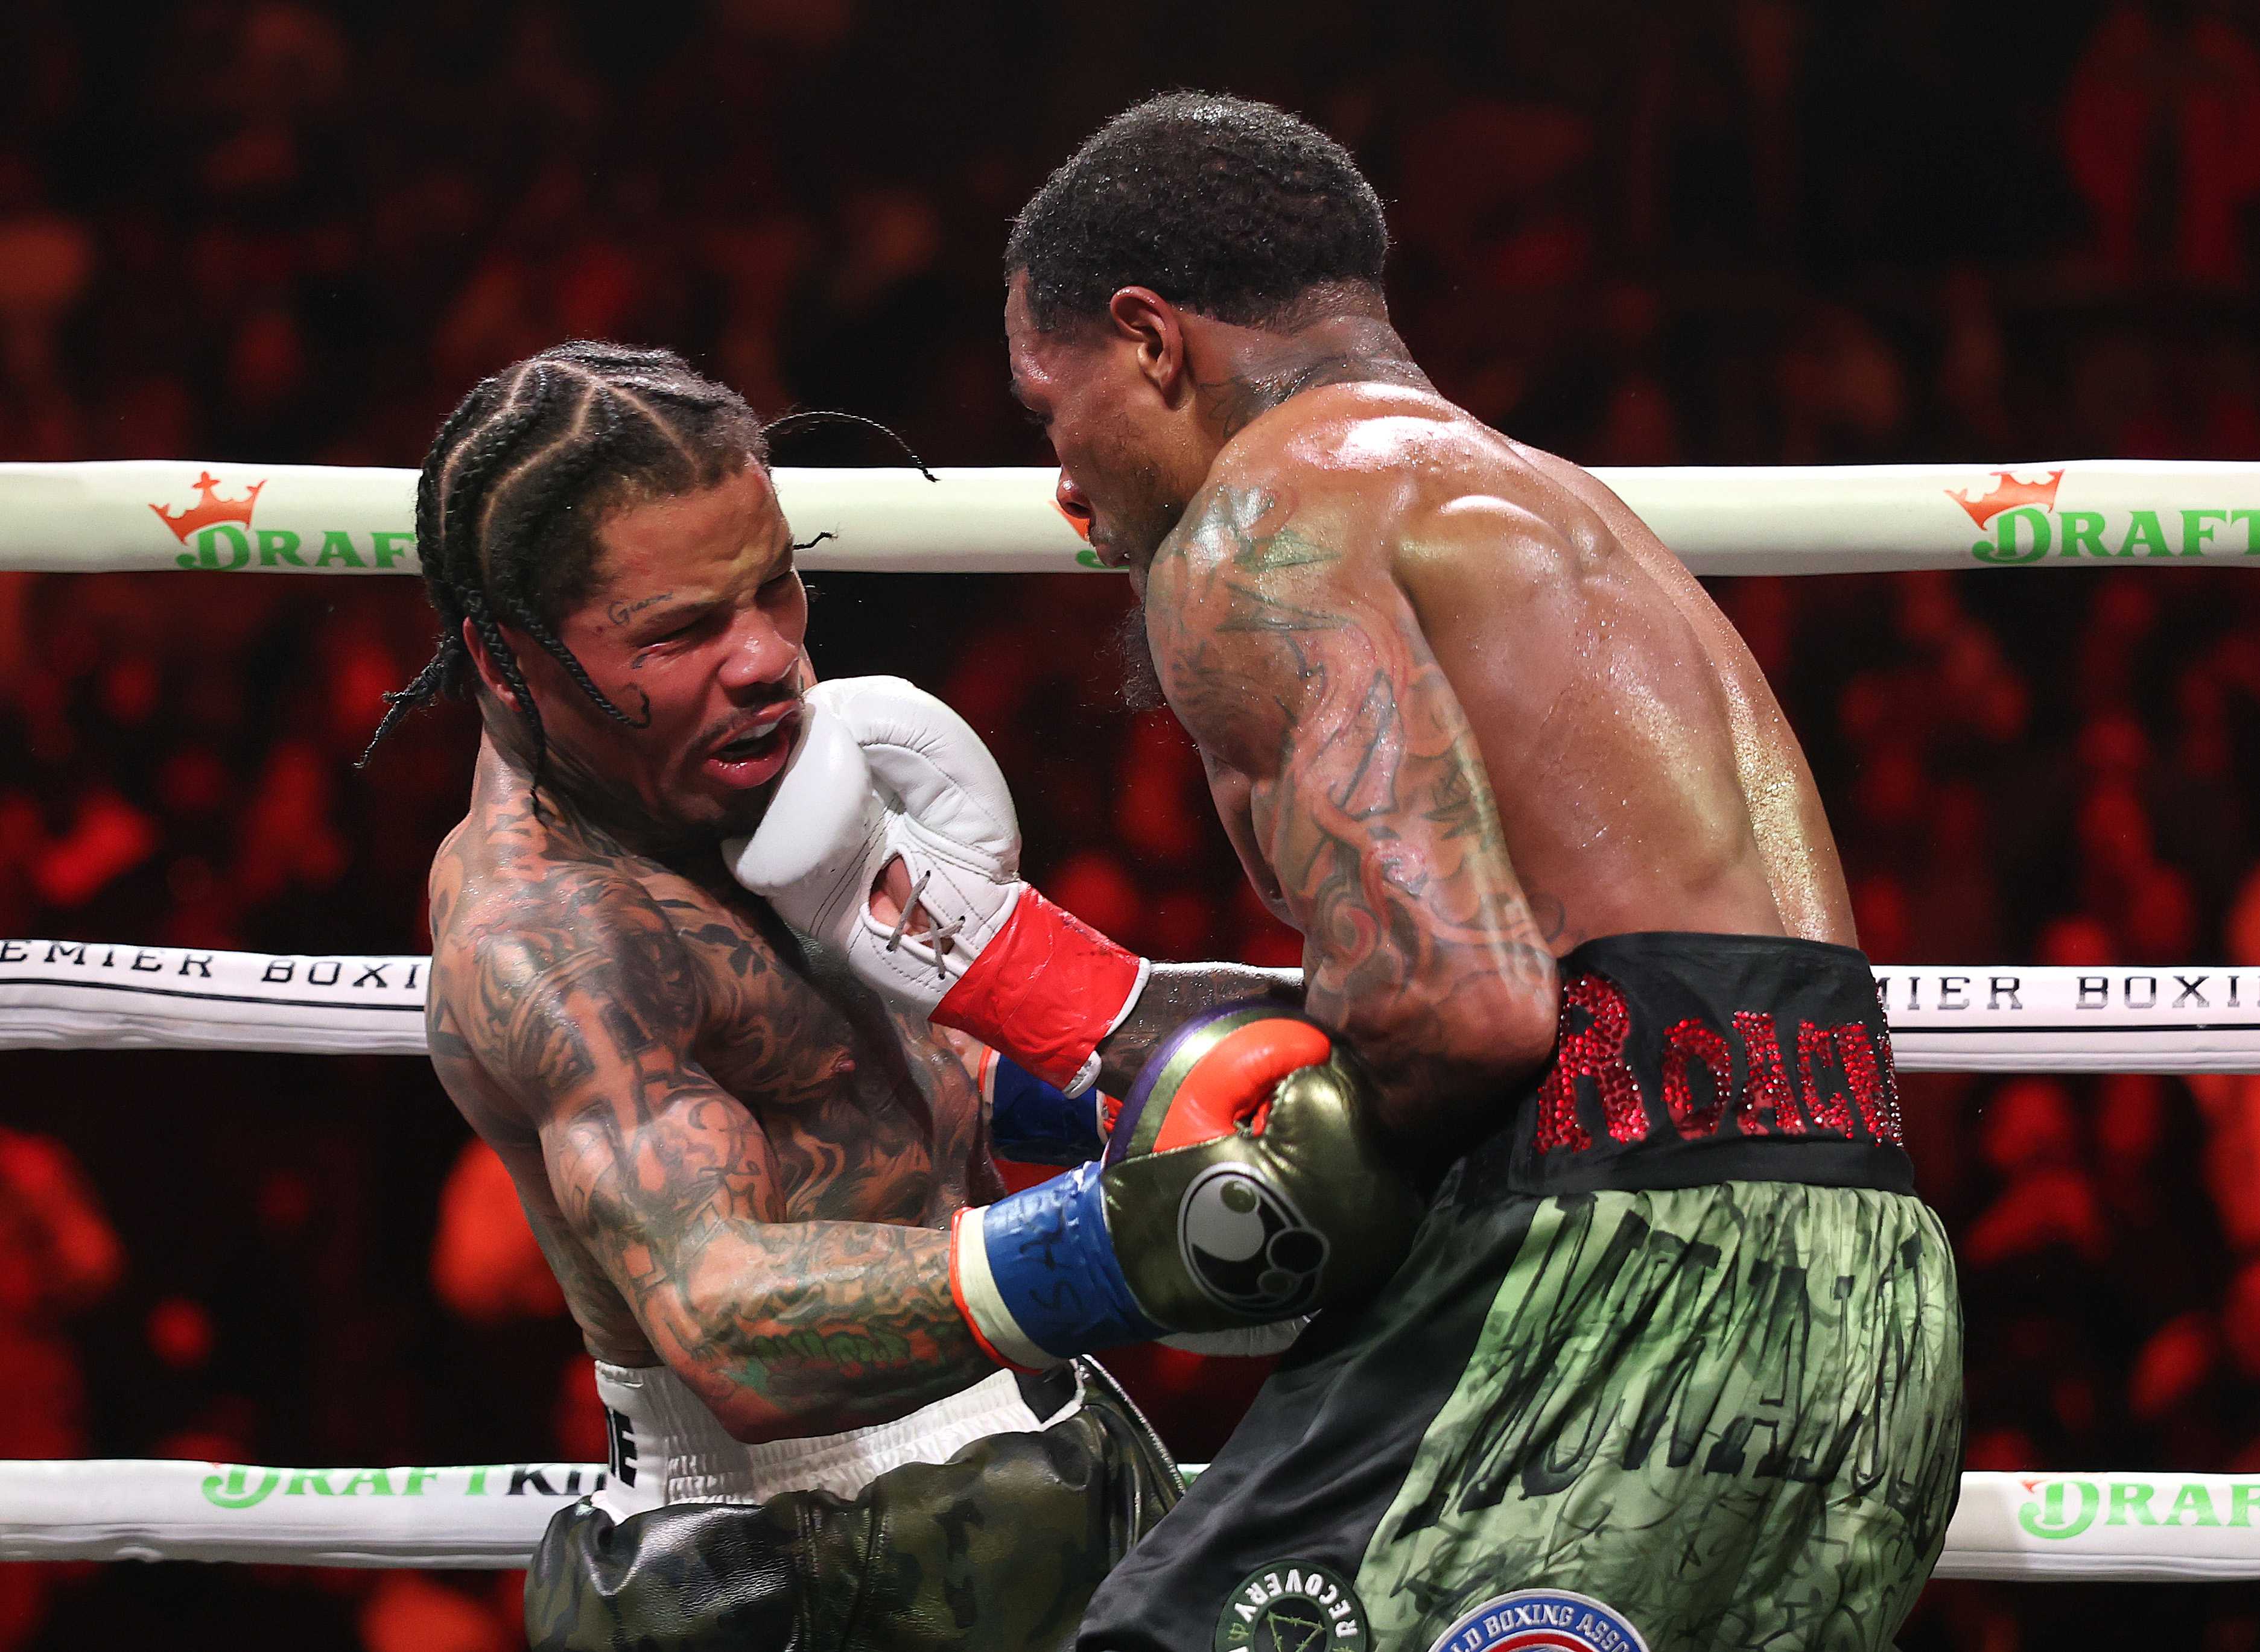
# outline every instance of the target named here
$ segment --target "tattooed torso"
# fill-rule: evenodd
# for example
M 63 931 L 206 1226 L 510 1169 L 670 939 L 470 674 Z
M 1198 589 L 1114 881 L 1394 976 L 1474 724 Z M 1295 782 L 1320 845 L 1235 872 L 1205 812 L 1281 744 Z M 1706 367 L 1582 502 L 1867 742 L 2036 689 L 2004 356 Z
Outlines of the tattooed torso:
M 1806 764 L 1749 650 L 1687 571 L 1605 487 L 1569 463 L 1511 442 L 1427 388 L 1367 381 L 1318 383 L 1227 418 L 1228 445 L 1145 574 L 1148 634 L 1164 691 L 1201 748 L 1221 815 L 1259 892 L 1305 934 L 1308 1007 L 1367 1049 L 1402 1108 L 1432 1088 L 1484 1091 L 1484 1044 L 1518 1037 L 1524 1047 L 1488 1071 L 1526 1070 L 1552 1046 L 1554 960 L 1587 937 L 1644 929 L 1691 929 L 1852 941 L 1849 901 Z
M 701 876 L 630 852 L 550 806 L 537 816 L 518 772 L 484 748 L 469 815 L 437 854 L 431 880 L 433 955 L 429 1027 L 433 1065 L 468 1120 L 499 1151 L 592 1353 L 619 1364 L 671 1364 L 747 1435 L 818 1432 L 896 1414 L 960 1385 L 983 1370 L 949 1303 L 937 1246 L 955 1209 L 997 1193 L 975 1089 L 958 1055 L 818 958 L 764 906 L 730 884 L 719 861 Z

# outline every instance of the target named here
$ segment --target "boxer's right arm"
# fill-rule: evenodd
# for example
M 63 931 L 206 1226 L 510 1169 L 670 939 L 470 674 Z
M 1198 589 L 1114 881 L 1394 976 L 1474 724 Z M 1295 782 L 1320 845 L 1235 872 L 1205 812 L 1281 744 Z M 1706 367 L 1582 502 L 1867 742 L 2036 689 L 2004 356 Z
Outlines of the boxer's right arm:
M 1558 1035 L 1558 968 L 1509 857 L 1475 730 L 1395 574 L 1395 526 L 1358 473 L 1333 471 L 1293 445 L 1245 452 L 1217 472 L 1148 566 L 1144 607 L 1155 663 L 1170 703 L 1212 768 L 1245 778 L 1254 841 L 1304 939 L 1306 1008 L 1355 1045 L 1377 1072 L 1381 1116 L 1403 1152 L 1434 1164 L 1449 1158 L 1491 1125 L 1501 1103 L 1544 1065 Z
M 552 1187 L 570 1228 L 628 1304 L 658 1355 L 701 1394 L 732 1433 L 748 1441 L 834 1432 L 901 1416 L 993 1371 L 950 1295 L 948 1234 L 896 1224 L 788 1221 L 776 1150 L 751 1113 L 706 1074 L 690 1053 L 699 1015 L 698 987 L 680 940 L 642 891 L 596 873 L 581 890 L 547 892 L 545 909 L 568 917 L 519 922 L 477 939 L 473 990 L 461 996 L 467 1052 L 519 1099 L 538 1127 Z
M 1254 1000 L 1269 1000 L 1285 1008 L 1301 1008 L 1305 999 L 1302 971 L 1220 963 L 1154 964 L 1143 991 L 1119 1025 L 1100 1044 L 1099 1086 L 1116 1095 L 1125 1094 L 1159 1045 L 1188 1020 L 1208 1010 Z

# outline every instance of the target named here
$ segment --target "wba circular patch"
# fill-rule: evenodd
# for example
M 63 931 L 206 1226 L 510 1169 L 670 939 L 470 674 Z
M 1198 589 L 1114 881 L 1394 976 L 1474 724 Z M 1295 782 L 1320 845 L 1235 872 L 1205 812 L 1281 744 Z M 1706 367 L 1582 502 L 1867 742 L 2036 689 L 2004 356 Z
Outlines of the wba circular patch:
M 1364 1608 L 1350 1583 L 1329 1567 L 1304 1562 L 1282 1561 L 1252 1571 L 1235 1590 L 1220 1613 L 1212 1652 L 1367 1652 L 1369 1641 Z
M 1568 1591 L 1534 1588 L 1493 1597 L 1469 1611 L 1433 1643 L 1428 1652 L 1649 1652 L 1644 1639 L 1624 1617 L 1603 1602 Z

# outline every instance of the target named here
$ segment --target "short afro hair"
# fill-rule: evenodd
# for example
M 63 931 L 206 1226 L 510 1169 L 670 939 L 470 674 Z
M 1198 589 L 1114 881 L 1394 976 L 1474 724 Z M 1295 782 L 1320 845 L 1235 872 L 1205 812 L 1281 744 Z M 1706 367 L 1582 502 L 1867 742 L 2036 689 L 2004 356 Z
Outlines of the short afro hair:
M 1308 123 L 1271 104 L 1207 93 L 1175 91 L 1143 101 L 1107 122 L 1044 182 L 1016 219 L 1005 255 L 1006 280 L 1025 271 L 1030 317 L 1043 331 L 1102 314 L 1115 290 L 1133 285 L 1148 287 L 1170 303 L 1224 322 L 1248 325 L 1276 321 L 1314 287 L 1353 285 L 1380 292 L 1388 239 L 1381 201 L 1345 147 Z

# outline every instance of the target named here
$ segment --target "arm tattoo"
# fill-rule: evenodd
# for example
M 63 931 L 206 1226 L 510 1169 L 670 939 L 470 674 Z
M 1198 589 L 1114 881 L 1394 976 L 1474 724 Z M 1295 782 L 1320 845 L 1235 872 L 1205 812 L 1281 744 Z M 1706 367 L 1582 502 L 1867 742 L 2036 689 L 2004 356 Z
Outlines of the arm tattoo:
M 519 1100 L 538 1129 L 550 1185 L 569 1233 L 625 1301 L 656 1353 L 697 1389 L 726 1424 L 749 1439 L 831 1432 L 902 1415 L 991 1371 L 950 1298 L 945 1233 L 883 1221 L 792 1221 L 786 1204 L 801 1176 L 782 1158 L 753 1113 L 704 1071 L 692 1051 L 707 1008 L 685 939 L 642 887 L 608 866 L 554 862 L 469 938 L 468 980 L 449 993 L 462 1019 L 433 1043 L 442 1073 L 468 1058 Z M 545 1244 L 569 1292 L 588 1266 Z M 767 968 L 746 946 L 749 975 Z
M 1554 956 L 1510 865 L 1484 764 L 1464 714 L 1402 593 L 1385 572 L 1342 558 L 1317 517 L 1299 516 L 1291 496 L 1219 485 L 1197 502 L 1150 567 L 1146 606 L 1154 655 L 1170 701 L 1210 758 L 1250 777 L 1254 831 L 1305 939 L 1307 1008 L 1352 1038 L 1381 1076 L 1386 1112 L 1400 1121 L 1498 1071 L 1485 1031 L 1505 1024 L 1498 1010 L 1536 996 L 1552 1009 Z

